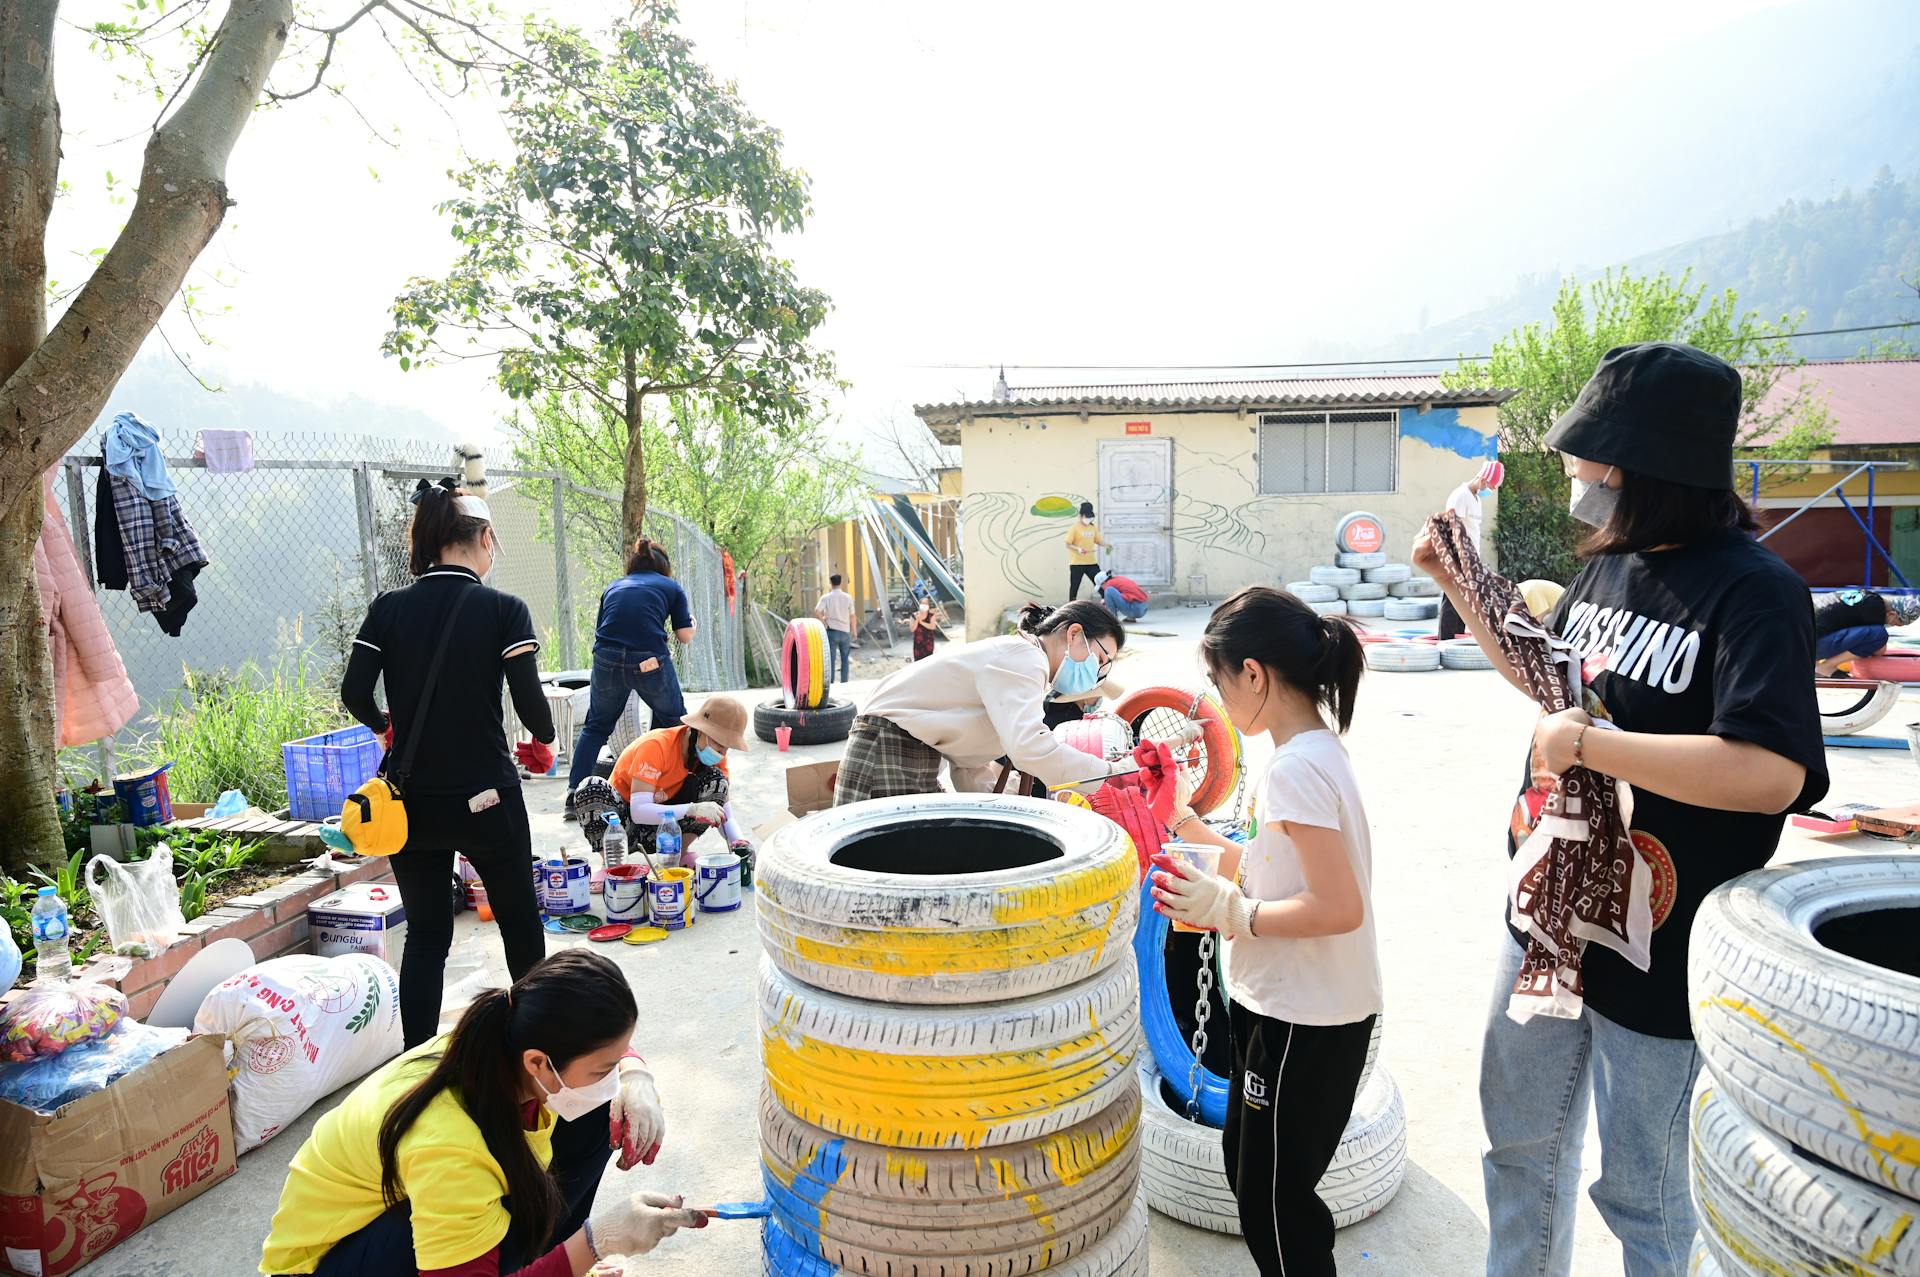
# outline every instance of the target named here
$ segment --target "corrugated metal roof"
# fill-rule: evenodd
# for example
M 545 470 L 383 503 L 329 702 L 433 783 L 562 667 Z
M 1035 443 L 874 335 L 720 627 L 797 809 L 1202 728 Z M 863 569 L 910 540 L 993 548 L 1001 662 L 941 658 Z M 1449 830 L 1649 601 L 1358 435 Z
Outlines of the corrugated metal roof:
M 1268 409 L 1292 406 L 1394 405 L 1489 405 L 1503 402 L 1516 392 L 1502 389 L 1455 390 L 1446 388 L 1438 375 L 1377 376 L 1011 387 L 1006 399 L 915 406 L 915 413 L 930 424 L 955 424 L 969 417 L 1030 415 L 1041 412 L 1113 409 L 1203 410 Z
M 1831 414 L 1836 446 L 1920 445 L 1920 359 L 1812 362 L 1783 373 L 1760 406 L 1762 415 L 1789 406 L 1804 387 L 1812 399 L 1823 400 Z

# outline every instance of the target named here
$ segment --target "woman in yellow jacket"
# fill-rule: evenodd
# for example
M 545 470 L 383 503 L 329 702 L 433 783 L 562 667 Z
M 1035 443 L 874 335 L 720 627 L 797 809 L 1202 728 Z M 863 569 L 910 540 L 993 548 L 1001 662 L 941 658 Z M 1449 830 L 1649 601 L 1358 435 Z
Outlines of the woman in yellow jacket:
M 1069 559 L 1069 602 L 1076 600 L 1083 581 L 1093 583 L 1099 571 L 1097 549 L 1109 545 L 1099 529 L 1092 503 L 1083 501 L 1080 506 L 1078 519 L 1065 536 Z M 1094 598 L 1098 601 L 1099 594 L 1096 586 Z
M 363 1081 L 341 1105 L 323 1116 L 293 1159 L 263 1251 L 260 1272 L 338 1277 L 580 1277 L 607 1255 L 642 1255 L 679 1229 L 704 1227 L 707 1218 L 677 1197 L 627 1193 L 594 1210 L 597 1189 L 613 1145 L 622 1146 L 622 1169 L 654 1155 L 663 1126 L 650 1077 L 627 1046 L 637 1018 L 637 1002 L 615 963 L 577 947 L 547 956 L 507 989 L 487 990 L 469 1006 L 452 1033 L 407 1051 Z

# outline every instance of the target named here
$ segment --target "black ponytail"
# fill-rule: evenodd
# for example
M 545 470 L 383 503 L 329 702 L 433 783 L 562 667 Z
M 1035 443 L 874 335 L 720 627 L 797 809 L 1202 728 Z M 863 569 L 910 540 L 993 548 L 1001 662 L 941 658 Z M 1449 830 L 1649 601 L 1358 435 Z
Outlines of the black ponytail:
M 668 577 L 672 576 L 671 562 L 664 546 L 642 535 L 636 542 L 626 566 L 626 572 L 630 575 L 642 572 L 651 572 Z
M 1254 660 L 1330 714 L 1340 733 L 1350 726 L 1358 684 L 1365 665 L 1363 648 L 1345 617 L 1319 615 L 1291 593 L 1267 586 L 1250 586 L 1230 597 L 1212 614 L 1200 643 L 1204 660 L 1215 679 L 1241 671 L 1245 661 Z
M 391 1207 L 407 1197 L 398 1162 L 398 1144 L 441 1091 L 452 1090 L 481 1133 L 488 1151 L 505 1176 L 510 1215 L 537 1255 L 548 1249 L 566 1206 L 556 1182 L 532 1154 L 522 1122 L 523 1051 L 544 1051 L 558 1071 L 576 1058 L 628 1038 L 637 1019 L 637 1002 L 619 969 L 610 959 L 583 948 L 561 950 L 537 963 L 508 990 L 486 989 L 462 1015 L 429 1074 L 398 1100 L 381 1123 L 378 1140 L 384 1201 Z
M 410 498 L 414 511 L 409 531 L 410 543 L 410 571 L 415 576 L 422 575 L 438 562 L 447 548 L 474 542 L 489 525 L 487 520 L 465 514 L 458 508 L 457 497 L 465 494 L 450 478 L 433 484 L 422 478 Z
M 1118 619 L 1102 604 L 1086 600 L 1079 600 L 1056 608 L 1036 603 L 1028 603 L 1022 608 L 1018 628 L 1020 632 L 1042 637 L 1077 624 L 1092 638 L 1110 644 L 1116 652 L 1125 647 L 1126 632 Z

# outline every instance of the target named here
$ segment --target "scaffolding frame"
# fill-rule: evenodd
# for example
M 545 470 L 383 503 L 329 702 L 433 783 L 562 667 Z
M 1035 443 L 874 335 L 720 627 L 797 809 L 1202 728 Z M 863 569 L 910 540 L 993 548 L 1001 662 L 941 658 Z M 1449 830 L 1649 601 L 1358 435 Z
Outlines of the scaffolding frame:
M 1904 590 L 1915 589 L 1873 532 L 1872 523 L 1875 507 L 1875 475 L 1880 470 L 1903 470 L 1911 468 L 1907 462 L 1898 461 L 1789 459 L 1742 459 L 1736 463 L 1750 468 L 1750 503 L 1757 509 L 1761 494 L 1761 474 L 1764 467 L 1801 467 L 1847 470 L 1846 474 L 1819 493 L 1805 500 L 1785 519 L 1764 531 L 1756 540 L 1763 543 L 1830 496 L 1835 497 L 1861 530 L 1865 543 L 1865 556 L 1860 588 L 1870 588 L 1874 558 L 1877 553 Z M 1866 475 L 1867 487 L 1864 519 L 1844 490 L 1847 484 L 1862 474 Z

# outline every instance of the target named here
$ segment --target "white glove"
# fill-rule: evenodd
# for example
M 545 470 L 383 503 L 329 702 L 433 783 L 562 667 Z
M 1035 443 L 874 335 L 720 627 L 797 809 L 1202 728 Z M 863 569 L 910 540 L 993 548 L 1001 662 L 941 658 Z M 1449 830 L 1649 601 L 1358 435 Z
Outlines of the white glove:
M 638 1193 L 595 1210 L 588 1224 L 589 1244 L 597 1259 L 610 1255 L 641 1255 L 650 1252 L 663 1240 L 683 1228 L 705 1228 L 707 1217 L 696 1210 L 684 1209 L 684 1197 L 645 1193 Z
M 1158 870 L 1153 874 L 1154 886 L 1153 894 L 1160 912 L 1192 927 L 1219 932 L 1229 937 L 1246 932 L 1253 904 L 1244 897 L 1236 884 L 1219 875 L 1204 874 L 1188 865 L 1176 862 L 1175 870 Z
M 664 1138 L 665 1122 L 655 1083 L 649 1071 L 641 1061 L 628 1056 L 619 1066 L 620 1087 L 611 1103 L 610 1144 L 619 1149 L 618 1167 L 626 1172 L 639 1164 L 651 1164 Z
M 721 804 L 713 802 L 697 802 L 687 806 L 685 810 L 685 819 L 710 825 L 720 825 L 725 819 L 725 811 Z

